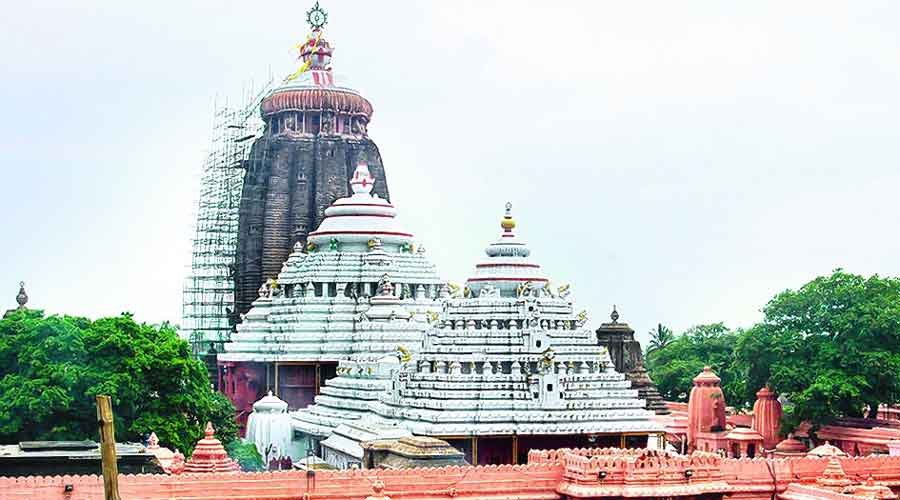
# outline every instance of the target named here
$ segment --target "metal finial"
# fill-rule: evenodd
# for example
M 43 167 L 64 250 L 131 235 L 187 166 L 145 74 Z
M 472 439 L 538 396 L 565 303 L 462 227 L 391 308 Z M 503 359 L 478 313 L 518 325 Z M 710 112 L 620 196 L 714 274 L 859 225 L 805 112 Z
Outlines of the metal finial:
M 614 305 L 613 308 L 610 318 L 611 318 L 613 323 L 616 323 L 619 318 L 620 317 L 618 311 L 617 313 L 616 305 Z
M 16 297 L 16 300 L 19 306 L 19 309 L 24 309 L 28 301 L 28 296 L 24 287 L 26 282 L 22 281 L 20 283 L 20 289 Z
M 313 8 L 306 12 L 307 18 L 307 23 L 315 30 L 319 30 L 327 24 L 328 13 L 320 7 L 319 3 L 317 0 Z

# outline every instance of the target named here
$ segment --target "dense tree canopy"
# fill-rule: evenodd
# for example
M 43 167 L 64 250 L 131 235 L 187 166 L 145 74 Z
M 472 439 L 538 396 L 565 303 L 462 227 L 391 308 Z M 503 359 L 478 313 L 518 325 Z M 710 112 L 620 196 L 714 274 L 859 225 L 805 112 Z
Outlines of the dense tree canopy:
M 730 405 L 738 398 L 728 377 L 723 377 L 732 369 L 734 344 L 739 334 L 730 330 L 721 323 L 695 326 L 676 336 L 661 347 L 648 349 L 646 362 L 657 388 L 666 400 L 686 402 L 693 384 L 692 381 L 702 370 L 708 364 L 723 380 L 723 390 Z
M 796 290 L 787 290 L 774 297 L 763 309 L 764 320 L 747 330 L 729 331 L 720 324 L 695 327 L 677 336 L 665 346 L 648 352 L 647 365 L 662 394 L 669 400 L 685 400 L 679 396 L 690 392 L 692 378 L 706 365 L 711 365 L 721 378 L 728 405 L 748 408 L 754 400 L 756 390 L 767 384 L 787 399 L 786 422 L 789 427 L 805 420 L 819 425 L 837 416 L 875 416 L 878 404 L 900 404 L 900 279 L 875 276 L 867 278 L 837 270 L 830 275 L 817 278 Z
M 758 384 L 766 380 L 789 399 L 793 406 L 790 416 L 794 424 L 804 419 L 816 423 L 825 421 L 831 416 L 875 416 L 880 403 L 894 404 L 900 401 L 900 279 L 875 276 L 867 278 L 837 270 L 832 275 L 817 278 L 797 290 L 788 290 L 777 295 L 764 307 L 765 320 L 752 329 L 752 337 L 738 347 L 737 361 L 747 367 L 745 374 Z
M 118 441 L 139 440 L 154 431 L 163 444 L 190 453 L 197 439 L 202 438 L 205 421 L 212 421 L 217 429 L 217 437 L 227 442 L 236 436 L 233 405 L 210 387 L 207 371 L 201 362 L 192 357 L 188 344 L 168 324 L 158 327 L 136 323 L 129 314 L 92 321 L 84 318 L 65 316 L 45 316 L 41 311 L 19 310 L 0 320 L 0 417 L 0 442 L 15 442 L 26 440 L 98 439 L 95 403 L 96 394 L 111 395 L 115 414 L 116 436 Z

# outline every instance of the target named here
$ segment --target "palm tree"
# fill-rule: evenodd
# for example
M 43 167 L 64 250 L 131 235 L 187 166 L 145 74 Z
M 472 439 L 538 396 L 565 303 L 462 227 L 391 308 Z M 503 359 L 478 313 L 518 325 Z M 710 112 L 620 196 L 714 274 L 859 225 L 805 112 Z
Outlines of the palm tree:
M 650 340 L 647 351 L 648 353 L 665 347 L 671 343 L 674 340 L 675 336 L 671 329 L 659 323 L 657 328 L 649 332 Z

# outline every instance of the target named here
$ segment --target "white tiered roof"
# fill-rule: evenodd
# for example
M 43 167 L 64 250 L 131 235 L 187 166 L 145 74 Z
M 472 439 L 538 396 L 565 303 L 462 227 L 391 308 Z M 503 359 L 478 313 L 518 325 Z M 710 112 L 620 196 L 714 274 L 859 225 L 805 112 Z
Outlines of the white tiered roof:
M 425 345 L 409 364 L 410 368 L 394 374 L 391 388 L 371 405 L 372 421 L 381 425 L 405 427 L 415 434 L 437 436 L 589 434 L 662 431 L 624 375 L 615 371 L 607 349 L 598 346 L 593 332 L 583 327 L 585 316 L 575 313 L 566 287 L 552 290 L 539 268 L 528 259 L 530 252 L 512 231 L 515 226 L 508 205 L 501 238 L 486 250 L 488 258 L 476 268 L 476 279 L 470 279 L 464 296 L 448 299 L 439 322 L 428 332 Z
M 399 225 L 393 205 L 372 193 L 374 179 L 365 163 L 360 163 L 351 180 L 353 195 L 338 200 L 325 211 L 325 217 L 317 230 L 309 235 L 308 248 L 295 247 L 276 280 L 272 280 L 261 288 L 259 297 L 219 356 L 221 361 L 337 361 L 347 359 L 355 353 L 394 353 L 400 345 L 413 352 L 419 349 L 430 318 L 439 307 L 437 296 L 443 284 L 421 246 L 414 245 L 414 236 Z
M 294 430 L 320 438 L 328 437 L 338 425 L 358 421 L 369 414 L 369 406 L 390 388 L 392 376 L 402 367 L 398 356 L 387 356 L 362 354 L 354 356 L 351 360 L 341 362 L 337 370 L 337 377 L 327 380 L 321 388 L 319 395 L 315 397 L 315 404 L 292 413 Z

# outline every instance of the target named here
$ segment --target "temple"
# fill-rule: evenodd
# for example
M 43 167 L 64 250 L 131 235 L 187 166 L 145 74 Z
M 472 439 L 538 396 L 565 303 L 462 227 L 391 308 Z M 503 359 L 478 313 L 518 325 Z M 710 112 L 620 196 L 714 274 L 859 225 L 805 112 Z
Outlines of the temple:
M 428 331 L 423 349 L 408 359 L 361 367 L 359 360 L 341 363 L 338 378 L 332 380 L 313 406 L 295 414 L 295 429 L 306 433 L 323 435 L 343 420 L 359 420 L 377 434 L 377 428 L 403 428 L 418 436 L 438 437 L 463 452 L 471 464 L 523 464 L 530 449 L 566 446 L 577 447 L 617 446 L 637 447 L 656 446 L 662 430 L 623 374 L 616 372 L 606 349 L 596 345 L 593 332 L 583 328 L 585 313 L 575 314 L 568 285 L 554 289 L 537 264 L 531 260 L 529 247 L 514 233 L 515 224 L 508 204 L 500 237 L 486 248 L 487 259 L 476 265 L 475 275 L 444 301 L 442 313 Z
M 666 415 L 670 412 L 643 364 L 643 354 L 640 343 L 634 337 L 634 331 L 627 323 L 619 322 L 620 315 L 614 306 L 610 316 L 611 322 L 603 323 L 596 331 L 598 343 L 608 350 L 617 372 L 624 373 L 631 382 L 633 388 L 637 389 L 640 398 L 645 400 L 649 409 L 660 415 Z
M 4 317 L 5 317 L 17 311 L 21 311 L 27 309 L 26 305 L 29 299 L 29 298 L 25 290 L 25 285 L 24 281 L 19 283 L 19 289 L 18 293 L 15 298 L 18 305 L 17 309 L 12 309 L 8 310 L 4 313 Z
M 270 390 L 292 409 L 302 408 L 312 403 L 322 384 L 336 375 L 337 363 L 359 355 L 373 361 L 392 354 L 416 352 L 419 348 L 430 320 L 439 308 L 437 298 L 443 283 L 427 258 L 424 247 L 415 243 L 414 236 L 397 223 L 395 207 L 373 191 L 377 183 L 366 162 L 360 162 L 348 182 L 354 194 L 336 200 L 326 211 L 319 227 L 309 234 L 306 245 L 298 241 L 276 279 L 270 279 L 260 287 L 252 308 L 218 357 L 220 388 L 235 404 L 242 426 L 254 402 Z
M 383 200 L 388 198 L 388 190 L 381 158 L 377 145 L 368 137 L 367 128 L 373 112 L 372 104 L 356 91 L 346 86 L 334 74 L 331 64 L 333 49 L 322 33 L 328 15 L 317 5 L 306 14 L 313 31 L 304 44 L 299 45 L 300 68 L 262 100 L 260 110 L 266 130 L 253 144 L 247 161 L 239 212 L 238 235 L 234 272 L 236 315 L 245 314 L 257 296 L 257 290 L 265 282 L 276 277 L 295 245 L 306 246 L 310 232 L 323 220 L 325 210 L 333 200 L 348 194 L 348 182 L 358 161 L 366 160 L 376 183 L 375 191 Z

